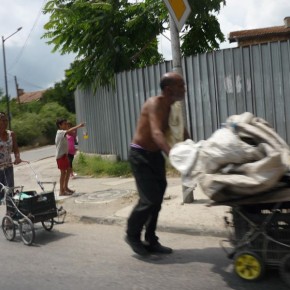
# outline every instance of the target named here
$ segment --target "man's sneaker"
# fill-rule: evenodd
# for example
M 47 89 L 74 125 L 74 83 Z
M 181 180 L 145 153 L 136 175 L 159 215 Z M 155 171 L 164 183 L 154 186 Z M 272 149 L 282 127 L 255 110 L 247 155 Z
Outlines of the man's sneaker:
M 149 253 L 141 241 L 135 240 L 130 239 L 127 235 L 125 238 L 125 242 L 130 246 L 135 253 L 141 256 L 148 256 L 149 254 Z
M 146 250 L 151 253 L 168 254 L 170 254 L 174 251 L 170 248 L 165 246 L 162 246 L 157 240 L 157 242 L 153 244 L 149 244 L 149 243 L 145 241 L 143 244 Z

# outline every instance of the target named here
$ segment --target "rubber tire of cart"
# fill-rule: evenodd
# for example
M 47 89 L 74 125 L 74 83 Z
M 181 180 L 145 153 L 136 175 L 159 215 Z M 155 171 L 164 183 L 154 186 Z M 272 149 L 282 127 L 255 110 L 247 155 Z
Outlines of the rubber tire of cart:
M 255 281 L 260 280 L 263 276 L 265 272 L 265 264 L 261 258 L 256 253 L 249 251 L 241 251 L 236 254 L 234 260 L 234 270 L 237 275 L 238 276 L 244 280 L 251 281 Z
M 21 238 L 24 244 L 30 246 L 34 241 L 35 237 L 35 233 L 34 226 L 30 219 L 26 217 L 25 217 L 20 220 L 19 221 L 19 230 Z
M 41 221 L 43 228 L 47 231 L 51 231 L 54 225 L 54 221 L 53 218 L 43 221 Z
M 13 241 L 15 237 L 16 233 L 15 225 L 13 220 L 10 216 L 6 215 L 5 215 L 2 220 L 2 229 L 5 236 L 8 241 Z M 9 226 L 9 229 L 7 229 L 7 226 Z
M 66 211 L 61 205 L 58 209 L 57 207 L 57 217 L 56 217 L 53 219 L 55 224 L 63 224 L 65 220 L 66 216 Z
M 288 254 L 284 256 L 280 263 L 279 269 L 280 275 L 282 279 L 287 285 L 288 286 L 290 286 L 290 254 Z

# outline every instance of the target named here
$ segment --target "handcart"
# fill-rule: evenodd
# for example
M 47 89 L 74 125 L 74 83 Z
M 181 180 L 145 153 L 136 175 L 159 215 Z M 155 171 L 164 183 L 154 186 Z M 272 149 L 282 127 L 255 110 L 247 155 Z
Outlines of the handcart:
M 25 245 L 32 245 L 35 239 L 35 233 L 34 224 L 40 222 L 45 230 L 51 231 L 54 225 L 57 224 L 63 223 L 67 212 L 61 207 L 57 207 L 56 204 L 54 192 L 56 182 L 39 182 L 35 173 L 36 180 L 42 190 L 39 194 L 35 191 L 23 191 L 23 187 L 18 187 L 10 188 L 0 183 L 0 186 L 4 192 L 4 202 L 6 205 L 6 213 L 2 220 L 2 230 L 7 240 L 12 241 L 15 239 L 16 234 L 16 230 L 18 230 L 21 238 Z M 46 191 L 45 188 L 49 186 L 50 190 Z
M 230 251 L 222 244 L 222 246 L 227 253 L 228 257 L 234 260 L 234 271 L 240 278 L 250 281 L 255 281 L 262 278 L 267 268 L 275 268 L 279 270 L 282 278 L 289 287 L 290 285 L 290 187 L 282 187 L 269 192 L 265 192 L 256 196 L 219 203 L 215 203 L 215 205 L 222 204 L 230 207 L 230 211 L 231 219 L 225 216 L 225 222 L 226 226 L 229 230 L 229 239 L 225 241 L 232 245 L 232 250 Z

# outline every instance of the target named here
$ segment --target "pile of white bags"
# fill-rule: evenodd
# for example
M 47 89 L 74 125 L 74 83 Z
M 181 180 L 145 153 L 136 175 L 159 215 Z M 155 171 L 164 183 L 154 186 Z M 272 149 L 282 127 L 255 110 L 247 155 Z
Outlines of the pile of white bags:
M 246 113 L 229 117 L 224 125 L 224 128 L 218 130 L 208 139 L 195 143 L 191 140 L 187 140 L 176 144 L 172 149 L 169 156 L 170 162 L 182 174 L 182 181 L 185 186 L 193 188 L 198 182 L 205 194 L 215 201 L 224 201 L 231 200 L 245 196 L 251 196 L 268 190 L 274 187 L 282 177 L 290 169 L 290 153 L 288 145 L 285 142 L 269 125 L 265 120 L 256 117 L 247 112 Z

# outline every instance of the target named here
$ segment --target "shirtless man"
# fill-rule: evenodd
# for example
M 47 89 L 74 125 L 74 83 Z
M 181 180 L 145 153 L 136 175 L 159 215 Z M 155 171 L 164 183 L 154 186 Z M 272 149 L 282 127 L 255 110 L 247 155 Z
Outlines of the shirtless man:
M 178 73 L 170 72 L 163 75 L 160 81 L 161 95 L 149 98 L 142 107 L 141 115 L 138 121 L 136 131 L 130 147 L 129 158 L 133 174 L 135 178 L 139 196 L 139 200 L 128 219 L 125 241 L 129 244 L 134 252 L 142 256 L 145 256 L 151 253 L 162 253 L 167 254 L 172 253 L 172 249 L 161 245 L 155 233 L 157 224 L 158 215 L 160 210 L 167 184 L 165 166 L 165 160 L 162 152 L 168 156 L 170 149 L 171 149 L 165 138 L 165 134 L 169 127 L 169 117 L 171 106 L 174 102 L 183 100 L 185 95 L 185 84 L 183 78 Z M 145 225 L 145 241 L 141 242 L 141 231 Z M 188 134 L 185 129 L 184 137 L 188 139 Z

